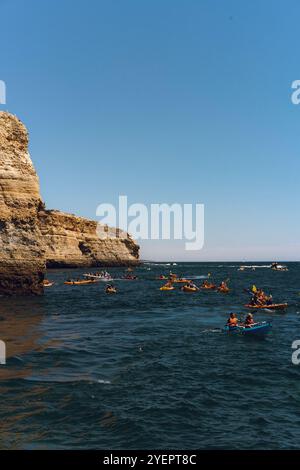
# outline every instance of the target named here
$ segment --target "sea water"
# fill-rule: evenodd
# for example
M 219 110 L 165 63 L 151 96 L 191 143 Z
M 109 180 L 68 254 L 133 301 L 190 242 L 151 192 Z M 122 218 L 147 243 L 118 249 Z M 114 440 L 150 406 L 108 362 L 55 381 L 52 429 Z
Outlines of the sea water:
M 149 262 L 136 269 L 137 281 L 114 281 L 119 291 L 116 295 L 104 294 L 105 282 L 83 286 L 67 286 L 62 283 L 69 277 L 81 277 L 85 270 L 56 270 L 48 272 L 47 277 L 55 282 L 55 286 L 45 289 L 44 297 L 28 298 L 0 298 L 0 339 L 6 344 L 6 364 L 0 365 L 0 424 L 0 449 L 160 449 L 294 449 L 300 446 L 300 367 L 292 364 L 292 342 L 300 337 L 300 264 L 288 263 L 289 272 L 275 272 L 267 268 L 238 271 L 239 263 L 178 263 L 174 266 Z M 254 315 L 257 320 L 272 320 L 272 333 L 265 339 L 231 336 L 224 333 L 223 328 L 229 313 L 233 311 L 243 317 L 247 311 L 243 308 L 249 297 L 245 292 L 253 283 L 273 295 L 274 301 L 290 303 L 286 313 L 262 311 Z M 175 291 L 163 292 L 158 289 L 164 282 L 154 279 L 161 274 L 168 274 L 170 269 L 185 277 L 193 277 L 198 286 L 210 272 L 215 283 L 228 278 L 231 292 L 227 295 L 209 291 L 186 293 L 180 291 L 180 283 Z M 123 270 L 116 268 L 109 270 L 114 277 L 125 275 Z

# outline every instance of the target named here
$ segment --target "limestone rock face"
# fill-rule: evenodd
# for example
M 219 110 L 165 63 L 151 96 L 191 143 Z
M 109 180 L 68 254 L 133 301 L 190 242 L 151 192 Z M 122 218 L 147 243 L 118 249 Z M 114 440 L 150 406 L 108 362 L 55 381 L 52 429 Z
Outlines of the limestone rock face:
M 37 294 L 42 293 L 43 289 L 41 284 L 45 267 L 44 258 L 44 249 L 42 245 L 38 223 L 38 213 L 42 206 L 39 189 L 39 182 L 28 152 L 28 136 L 26 128 L 16 117 L 7 113 L 0 112 L 0 294 Z
M 58 211 L 44 211 L 39 213 L 39 219 L 40 229 L 45 247 L 47 267 L 77 267 L 100 266 L 110 266 L 133 265 L 139 263 L 139 247 L 127 234 L 122 238 L 116 238 L 114 233 L 107 232 L 107 239 L 100 239 L 96 232 L 97 222 Z
M 46 266 L 51 267 L 113 266 L 137 264 L 139 259 L 139 247 L 129 236 L 118 238 L 108 229 L 107 238 L 103 239 L 99 238 L 96 232 L 97 222 L 57 211 L 46 210 L 40 196 L 39 181 L 28 152 L 28 134 L 24 125 L 14 116 L 5 112 L 0 112 L 0 294 L 39 294 L 43 292 L 42 283 Z

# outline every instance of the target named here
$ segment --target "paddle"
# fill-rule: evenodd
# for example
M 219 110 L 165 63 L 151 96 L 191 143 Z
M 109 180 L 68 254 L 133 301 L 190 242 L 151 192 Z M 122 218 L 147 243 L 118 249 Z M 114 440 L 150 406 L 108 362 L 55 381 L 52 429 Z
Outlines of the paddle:
M 252 289 L 244 288 L 243 287 L 243 291 L 252 295 L 256 294 L 254 293 Z
M 250 294 L 254 294 L 253 293 L 250 289 L 244 288 L 243 287 L 243 291 Z

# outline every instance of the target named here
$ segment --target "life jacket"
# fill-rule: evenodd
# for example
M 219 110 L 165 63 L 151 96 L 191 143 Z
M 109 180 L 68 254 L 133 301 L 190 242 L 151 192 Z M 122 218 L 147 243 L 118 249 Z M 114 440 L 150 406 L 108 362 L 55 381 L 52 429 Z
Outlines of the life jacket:
M 236 326 L 238 322 L 238 319 L 236 318 L 229 318 L 228 323 L 230 326 Z

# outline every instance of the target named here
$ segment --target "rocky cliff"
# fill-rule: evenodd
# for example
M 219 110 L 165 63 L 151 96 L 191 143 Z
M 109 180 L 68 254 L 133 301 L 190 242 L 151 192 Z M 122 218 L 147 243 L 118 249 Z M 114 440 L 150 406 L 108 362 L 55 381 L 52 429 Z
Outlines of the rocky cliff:
M 46 266 L 52 267 L 111 266 L 137 264 L 139 257 L 139 246 L 128 236 L 121 238 L 117 238 L 108 230 L 107 239 L 100 239 L 96 232 L 97 222 L 57 211 L 46 210 L 40 196 L 39 182 L 28 152 L 28 134 L 24 125 L 14 116 L 5 112 L 0 112 L 0 294 L 39 294 L 43 292 L 42 283 Z
M 38 178 L 32 164 L 28 151 L 28 136 L 27 131 L 23 124 L 14 116 L 1 112 L 0 117 L 0 294 L 23 293 L 41 293 L 43 289 L 41 285 L 45 266 L 44 259 L 44 249 L 41 242 L 40 232 L 38 226 L 38 213 L 42 205 L 40 197 Z
M 97 227 L 97 222 L 57 211 L 44 211 L 39 213 L 39 224 L 46 252 L 46 259 L 47 267 L 73 267 L 96 266 L 116 266 L 137 264 L 139 256 L 139 247 L 126 233 L 122 238 L 116 238 L 113 232 L 107 232 L 107 239 L 99 239 L 96 231 Z

